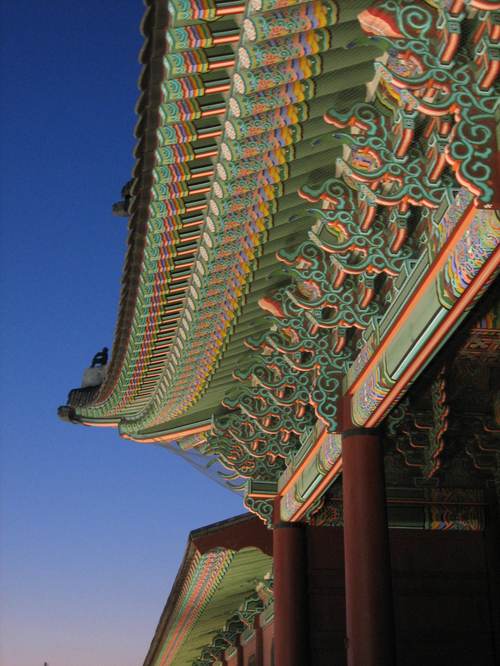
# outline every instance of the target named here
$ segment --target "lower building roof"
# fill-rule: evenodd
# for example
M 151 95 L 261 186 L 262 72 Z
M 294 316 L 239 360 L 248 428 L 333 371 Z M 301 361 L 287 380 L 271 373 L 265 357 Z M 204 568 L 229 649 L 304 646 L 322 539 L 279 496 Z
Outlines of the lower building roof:
M 235 613 L 248 596 L 254 592 L 256 583 L 270 571 L 272 566 L 272 534 L 257 517 L 246 513 L 227 520 L 201 528 L 190 533 L 185 554 L 144 662 L 144 666 L 190 666 L 200 655 L 203 648 L 210 645 L 215 635 L 222 630 L 228 618 Z

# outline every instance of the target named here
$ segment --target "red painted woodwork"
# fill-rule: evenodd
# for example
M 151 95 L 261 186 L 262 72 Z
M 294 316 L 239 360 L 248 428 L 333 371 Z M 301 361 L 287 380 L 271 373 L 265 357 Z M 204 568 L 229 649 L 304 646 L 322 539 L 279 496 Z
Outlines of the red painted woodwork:
M 262 666 L 274 666 L 271 659 L 271 655 L 273 646 L 274 634 L 274 622 L 270 622 L 262 627 L 263 658 L 263 662 Z
M 308 588 L 310 639 L 310 663 L 316 666 L 345 666 L 345 604 L 343 536 L 341 528 L 329 527 L 308 528 Z
M 229 658 L 226 652 L 225 661 L 226 666 L 244 666 L 243 651 L 241 645 L 238 643 L 236 647 L 236 651 Z
M 273 528 L 274 578 L 274 610 L 275 666 L 310 666 L 308 643 L 307 567 L 306 534 L 306 527 L 298 523 L 276 523 Z
M 244 650 L 243 655 L 243 666 L 256 666 L 257 662 L 256 660 L 255 647 L 252 651 L 246 650 Z
M 491 603 L 491 610 L 493 621 L 493 649 L 500 663 L 500 513 L 497 495 L 494 490 L 490 490 L 489 497 L 489 505 L 486 517 L 485 546 L 486 548 L 486 564 L 488 575 L 489 587 Z
M 222 547 L 237 551 L 247 547 L 256 547 L 266 554 L 272 556 L 273 552 L 272 534 L 258 517 L 244 514 L 230 521 L 226 520 L 219 524 L 215 524 L 192 532 L 190 537 L 199 552 L 203 554 L 217 547 Z M 244 523 L 244 529 L 241 528 Z
M 394 529 L 389 532 L 395 611 L 397 663 L 406 666 L 442 666 L 447 663 L 456 666 L 494 666 L 500 662 L 498 621 L 495 615 L 496 594 L 491 572 L 500 565 L 500 545 L 489 537 L 488 532 L 432 531 Z M 309 638 L 310 648 L 308 666 L 346 666 L 343 543 L 342 527 L 307 527 L 307 561 Z M 271 623 L 263 627 L 263 666 L 271 666 L 270 656 L 273 628 Z
M 487 538 L 484 532 L 391 530 L 390 535 L 397 644 L 397 663 L 407 666 L 441 666 L 449 664 L 456 666 L 494 666 L 500 663 L 500 654 L 495 648 L 495 626 L 497 622 L 493 610 L 494 594 L 488 574 Z M 496 562 L 500 561 L 500 552 L 496 552 Z
M 358 429 L 345 432 L 342 438 L 343 476 L 344 540 L 346 605 L 346 641 L 348 666 L 392 666 L 395 662 L 394 634 L 389 543 L 385 498 L 383 459 L 383 448 L 378 434 L 372 431 Z
M 254 634 L 248 641 L 242 642 L 244 666 L 263 666 L 263 641 L 262 630 L 260 626 L 260 621 L 258 615 L 254 622 Z
M 243 639 L 241 643 L 242 649 L 242 653 L 243 665 L 246 666 L 250 660 L 253 655 L 255 659 L 256 647 L 256 633 L 247 641 L 244 642 Z

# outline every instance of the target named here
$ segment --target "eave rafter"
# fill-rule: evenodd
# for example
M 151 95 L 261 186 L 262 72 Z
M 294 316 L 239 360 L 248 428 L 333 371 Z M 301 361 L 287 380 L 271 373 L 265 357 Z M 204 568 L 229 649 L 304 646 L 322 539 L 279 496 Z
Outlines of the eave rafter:
M 199 656 L 203 659 L 213 659 L 234 643 L 235 639 L 244 631 L 258 614 L 272 602 L 272 575 L 271 538 L 261 523 L 252 516 L 247 514 L 191 532 L 185 556 L 165 608 L 145 661 L 145 666 L 170 666 L 174 664 L 191 664 Z M 220 623 L 221 618 L 228 619 L 223 627 Z
M 128 263 L 134 260 L 134 271 L 129 271 L 122 297 L 122 317 L 133 312 L 126 349 L 116 345 L 107 379 L 96 398 L 79 413 L 87 422 L 120 421 L 122 432 L 132 434 L 179 416 L 197 401 L 207 388 L 231 337 L 271 229 L 280 224 L 280 212 L 290 220 L 306 208 L 295 193 L 298 185 L 307 182 L 307 162 L 318 140 L 327 141 L 318 158 L 326 165 L 335 141 L 320 118 L 334 92 L 362 85 L 371 75 L 371 60 L 378 50 L 371 46 L 352 49 L 353 64 L 343 68 L 335 56 L 360 34 L 355 12 L 348 3 L 316 2 L 292 4 L 284 9 L 273 3 L 261 9 L 226 2 L 211 9 L 170 3 L 170 17 L 157 27 L 165 32 L 156 49 L 164 52 L 151 66 L 153 90 L 147 89 L 158 109 L 158 120 L 151 121 L 150 109 L 138 125 L 142 133 L 134 194 L 135 215 L 143 220 L 144 235 L 136 241 L 132 232 Z M 289 45 L 283 30 L 294 37 Z
M 87 406 L 78 406 L 78 416 L 87 422 L 116 423 L 127 438 L 153 438 L 171 423 L 175 431 L 187 424 L 209 392 L 203 419 L 214 417 L 211 429 L 200 436 L 198 451 L 215 456 L 235 475 L 248 480 L 247 506 L 269 520 L 272 498 L 280 486 L 290 505 L 302 511 L 296 489 L 282 479 L 318 425 L 334 454 L 323 477 L 339 472 L 336 439 L 339 399 L 349 397 L 353 424 L 375 426 L 494 278 L 498 265 L 498 220 L 491 209 L 496 208 L 499 31 L 497 3 L 478 0 L 452 3 L 384 0 L 371 5 L 323 0 L 308 2 L 254 1 L 245 6 L 233 3 L 171 3 L 159 82 L 153 86 L 159 121 L 146 129 L 135 192 L 145 231 L 136 242 L 133 232 L 121 309 L 130 319 L 128 345 L 116 351 L 106 383 Z M 401 334 L 424 301 L 433 317 L 400 360 L 392 359 Z M 256 334 L 249 337 L 237 327 L 254 320 Z M 240 363 L 243 337 L 251 351 Z M 314 455 L 325 455 L 326 448 L 317 442 Z
M 213 435 L 207 437 L 207 450 L 219 457 L 226 466 L 249 479 L 247 506 L 267 520 L 271 518 L 272 492 L 267 497 L 259 491 L 260 484 L 277 482 L 276 461 L 282 459 L 283 468 L 291 465 L 305 435 L 314 425 L 313 414 L 331 434 L 337 430 L 336 408 L 346 388 L 352 397 L 352 420 L 359 425 L 374 425 L 398 376 L 370 376 L 356 393 L 349 384 L 357 379 L 349 369 L 366 367 L 375 351 L 372 332 L 400 288 L 397 279 L 404 267 L 408 276 L 428 251 L 429 275 L 434 274 L 444 317 L 463 296 L 468 304 L 490 283 L 498 267 L 498 221 L 492 212 L 494 173 L 494 114 L 499 101 L 494 88 L 480 88 L 490 66 L 467 57 L 471 50 L 477 53 L 479 36 L 496 34 L 495 23 L 486 14 L 476 18 L 475 30 L 454 56 L 462 66 L 460 84 L 481 99 L 472 109 L 474 95 L 464 94 L 462 107 L 450 116 L 458 84 L 438 86 L 436 78 L 425 71 L 424 63 L 439 73 L 438 58 L 453 59 L 449 47 L 450 35 L 444 27 L 436 36 L 435 26 L 448 26 L 446 13 L 439 18 L 429 9 L 415 3 L 402 8 L 396 3 L 383 1 L 372 15 L 399 34 L 387 62 L 376 101 L 355 105 L 346 115 L 333 110 L 325 114 L 325 120 L 336 127 L 350 151 L 338 163 L 342 178 L 326 181 L 319 189 L 303 188 L 301 195 L 310 201 L 323 203 L 308 241 L 291 252 L 280 252 L 277 256 L 291 275 L 291 285 L 261 299 L 260 306 L 272 315 L 270 332 L 247 344 L 256 352 L 245 369 L 236 371 L 235 377 L 248 385 L 223 403 L 231 412 L 216 418 Z M 296 486 L 283 497 L 282 514 L 302 514 L 301 501 L 295 498 Z M 472 136 L 479 125 L 483 150 L 475 154 Z M 489 267 L 483 279 L 478 277 L 480 288 L 467 291 L 487 263 Z M 447 199 L 452 204 L 448 216 L 438 210 Z M 330 470 L 340 469 L 334 460 L 324 476 L 331 479 Z M 436 109 L 443 109 L 447 117 L 436 120 Z M 462 268 L 459 272 L 442 270 L 448 265 Z M 419 67 L 411 57 L 412 52 L 420 55 Z M 428 140 L 436 131 L 440 141 Z M 405 77 L 401 76 L 402 63 L 406 65 Z M 476 251 L 464 254 L 466 246 Z M 461 148 L 469 140 L 470 150 Z

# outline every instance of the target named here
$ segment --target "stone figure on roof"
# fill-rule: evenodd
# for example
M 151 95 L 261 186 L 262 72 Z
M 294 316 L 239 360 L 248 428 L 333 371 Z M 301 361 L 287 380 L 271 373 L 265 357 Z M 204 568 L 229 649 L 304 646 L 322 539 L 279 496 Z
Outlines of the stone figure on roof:
M 131 193 L 134 180 L 130 179 L 123 187 L 121 191 L 122 199 L 112 205 L 112 214 L 116 216 L 123 217 L 128 217 L 130 214 L 130 205 L 132 196 Z
M 103 367 L 107 365 L 108 361 L 108 348 L 103 346 L 103 349 L 95 354 L 91 364 L 91 368 L 99 367 Z

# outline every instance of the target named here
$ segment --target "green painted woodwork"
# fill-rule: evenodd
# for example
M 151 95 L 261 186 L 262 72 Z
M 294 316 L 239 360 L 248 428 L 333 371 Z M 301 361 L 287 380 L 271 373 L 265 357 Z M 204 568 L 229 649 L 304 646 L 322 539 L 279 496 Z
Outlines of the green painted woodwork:
M 211 638 L 223 628 L 228 618 L 232 616 L 249 596 L 254 592 L 256 581 L 263 578 L 270 570 L 272 566 L 272 558 L 255 549 L 245 549 L 234 554 L 226 572 L 213 592 L 207 604 L 180 646 L 175 652 L 175 656 L 172 662 L 172 666 L 190 666 L 195 659 L 199 657 L 203 648 L 211 642 Z M 155 659 L 150 666 L 156 666 L 161 663 L 161 659 Z M 168 644 L 169 634 L 162 641 Z M 199 566 L 203 566 L 202 558 Z
M 122 434 L 139 439 L 154 438 L 201 421 L 213 421 L 212 431 L 201 439 L 201 451 L 217 456 L 228 468 L 250 482 L 276 482 L 287 470 L 302 441 L 318 420 L 334 433 L 338 397 L 356 381 L 380 343 L 471 205 L 492 208 L 498 90 L 494 87 L 498 45 L 496 16 L 473 0 L 462 8 L 420 1 L 357 4 L 324 0 L 286 5 L 256 0 L 232 9 L 238 17 L 226 17 L 222 3 L 172 0 L 169 25 L 159 9 L 153 38 L 159 40 L 154 61 L 157 73 L 148 85 L 149 106 L 141 99 L 143 138 L 138 150 L 134 210 L 114 352 L 106 381 L 88 403 L 75 406 L 75 417 L 87 422 L 118 423 Z M 353 397 L 355 423 L 364 424 L 430 334 L 463 294 L 496 247 L 494 219 L 479 215 L 415 305 L 407 326 L 398 331 L 384 357 Z M 270 499 L 249 494 L 247 501 L 267 514 Z
M 284 246 L 291 246 L 296 240 L 297 221 L 283 217 L 285 211 L 290 211 L 288 217 L 303 215 L 308 206 L 295 195 L 296 189 L 307 183 L 310 178 L 310 160 L 313 155 L 316 162 L 315 166 L 330 166 L 332 154 L 330 146 L 335 144 L 336 140 L 321 121 L 320 117 L 340 92 L 350 89 L 353 95 L 359 95 L 362 89 L 359 85 L 372 76 L 373 70 L 370 61 L 378 49 L 372 46 L 351 49 L 347 52 L 343 50 L 347 44 L 361 34 L 356 21 L 355 13 L 347 2 L 349 7 L 341 12 L 341 22 L 332 44 L 334 49 L 325 52 L 325 57 L 315 63 L 320 65 L 320 70 L 310 68 L 310 74 L 318 73 L 314 99 L 307 110 L 307 114 L 311 119 L 311 129 L 306 122 L 301 125 L 304 138 L 294 149 L 288 177 L 272 223 L 278 226 L 286 224 L 289 228 Z M 111 420 L 119 417 L 126 432 L 138 434 L 141 430 L 149 434 L 158 429 L 151 421 L 151 417 L 159 407 L 153 407 L 166 401 L 165 391 L 157 389 L 155 403 L 151 402 L 151 391 L 159 384 L 154 379 L 158 368 L 163 368 L 163 380 L 182 388 L 182 379 L 173 380 L 174 375 L 165 369 L 165 360 L 169 354 L 176 366 L 182 362 L 183 355 L 179 343 L 186 345 L 182 333 L 190 330 L 184 326 L 177 326 L 178 333 L 171 339 L 170 349 L 154 355 L 144 356 L 138 343 L 153 330 L 147 316 L 141 314 L 136 310 L 135 320 L 131 324 L 132 335 L 130 342 L 136 339 L 135 349 L 129 344 L 125 361 L 117 378 L 117 382 L 110 395 L 104 402 L 97 401 L 96 407 L 88 407 L 81 416 L 87 419 Z M 206 26 L 193 24 L 192 29 L 185 24 L 178 29 L 173 25 L 169 28 L 168 39 L 179 53 L 169 55 L 166 61 L 167 68 L 164 73 L 170 77 L 168 90 L 163 84 L 163 93 L 180 99 L 180 89 L 176 82 L 181 79 L 171 78 L 182 74 L 186 61 L 185 56 L 191 45 L 196 45 L 196 57 L 192 56 L 198 70 L 208 67 L 210 62 L 225 54 L 229 56 L 232 51 L 232 46 L 227 44 L 223 46 L 208 46 L 216 33 L 233 34 L 236 24 L 232 19 L 225 19 L 220 25 Z M 144 310 L 151 309 L 154 303 L 162 303 L 167 296 L 171 277 L 167 272 L 165 285 L 155 289 L 158 273 L 154 263 L 161 261 L 168 267 L 168 271 L 176 270 L 168 253 L 163 259 L 160 250 L 164 247 L 165 235 L 157 225 L 156 236 L 147 237 L 147 251 L 144 257 L 144 270 L 140 275 L 141 282 L 136 302 Z M 155 203 L 151 211 L 157 210 L 166 213 L 176 212 L 177 227 L 168 232 L 169 243 L 173 243 L 180 247 L 180 232 L 191 201 L 197 202 L 196 198 L 185 197 L 188 191 L 185 187 L 177 190 L 157 188 L 153 190 L 161 205 Z M 196 141 L 184 144 L 182 137 L 184 131 L 179 124 L 172 135 L 168 127 L 175 128 L 176 118 L 172 116 L 159 135 L 164 146 L 170 145 L 174 149 L 169 152 L 168 160 L 173 161 L 180 166 L 187 159 L 189 165 L 194 164 L 193 159 L 198 146 L 208 145 Z M 207 396 L 207 407 L 199 403 L 205 399 L 200 394 L 191 406 L 186 422 L 197 420 L 200 415 L 205 415 L 219 400 L 224 391 L 217 389 L 218 381 L 214 374 L 221 361 L 218 357 L 211 373 L 215 383 L 215 397 Z M 212 72 L 202 73 L 197 80 L 191 70 L 191 79 L 185 81 L 185 91 L 191 90 L 190 96 L 203 85 L 207 91 L 214 80 L 223 81 L 227 71 L 223 69 Z M 175 304 L 169 319 L 168 308 L 164 306 L 163 314 L 160 324 L 156 324 L 156 337 L 160 340 L 164 329 L 169 326 L 169 321 L 176 321 Z M 202 132 L 206 122 L 201 120 L 194 120 L 195 125 L 185 128 L 194 136 Z M 238 317 L 243 316 L 245 306 L 251 306 L 248 281 L 243 288 L 246 303 L 238 308 Z M 254 278 L 255 286 L 259 284 L 259 264 L 254 262 L 246 280 Z M 140 358 L 141 367 L 151 367 L 152 382 L 142 374 L 143 379 L 136 373 Z M 221 349 L 222 357 L 227 348 L 231 335 L 236 329 L 232 324 L 227 330 Z M 164 162 L 167 153 L 161 152 L 156 155 Z M 172 196 L 176 191 L 179 203 L 174 205 Z M 210 384 L 205 384 L 202 392 L 211 391 Z M 213 127 L 221 126 L 218 119 L 214 118 Z M 185 322 L 189 328 L 195 325 L 193 320 Z M 130 426 L 123 423 L 123 416 L 127 416 Z M 261 75 L 256 71 L 257 80 L 262 81 Z M 270 251 L 275 252 L 270 237 Z M 241 347 L 236 352 L 237 356 L 244 351 Z M 349 58 L 342 57 L 346 55 L 352 56 L 352 65 Z M 179 417 L 168 420 L 179 422 Z M 176 146 L 187 146 L 178 150 Z M 240 71 L 249 73 L 252 69 Z M 227 141 L 222 145 L 231 145 Z M 116 376 L 116 372 L 111 372 L 112 376 Z M 168 201 L 162 197 L 169 196 Z M 274 85 L 279 82 L 275 78 Z M 137 419 L 138 414 L 144 415 Z M 185 249 L 190 250 L 189 244 Z M 177 144 L 173 139 L 175 135 Z M 143 410 L 148 405 L 147 411 Z M 197 413 L 196 417 L 193 408 Z

